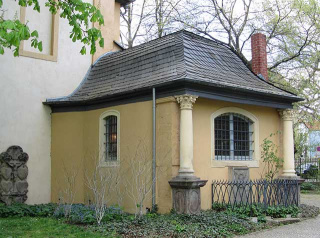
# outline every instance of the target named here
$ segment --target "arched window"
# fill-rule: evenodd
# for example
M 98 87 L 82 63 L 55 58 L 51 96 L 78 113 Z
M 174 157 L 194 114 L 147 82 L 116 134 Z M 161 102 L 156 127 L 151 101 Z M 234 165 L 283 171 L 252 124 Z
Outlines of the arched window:
M 111 115 L 105 118 L 105 149 L 106 157 L 105 155 L 106 161 L 116 161 L 117 159 L 117 134 L 117 116 Z
M 104 112 L 100 117 L 100 166 L 114 166 L 119 165 L 120 143 L 120 113 L 111 109 L 110 111 Z
M 253 122 L 248 118 L 240 114 L 234 113 L 224 113 L 214 119 L 215 151 L 215 160 L 252 160 L 253 148 Z

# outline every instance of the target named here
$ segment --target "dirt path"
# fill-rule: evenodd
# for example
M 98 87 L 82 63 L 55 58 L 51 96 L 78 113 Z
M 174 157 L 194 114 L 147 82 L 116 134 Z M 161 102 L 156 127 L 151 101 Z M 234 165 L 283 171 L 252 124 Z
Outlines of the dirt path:
M 302 204 L 311 205 L 315 206 L 320 207 L 320 195 L 316 194 L 318 195 L 310 194 L 301 194 L 301 202 Z M 320 233 L 320 231 L 318 232 Z M 319 235 L 320 238 L 320 234 Z
M 241 236 L 241 238 L 320 238 L 320 215 L 316 218 L 307 220 L 297 223 L 289 225 L 282 226 L 260 232 L 256 232 L 245 236 Z M 301 203 L 304 204 L 316 206 L 320 207 L 320 195 L 302 194 L 301 197 Z

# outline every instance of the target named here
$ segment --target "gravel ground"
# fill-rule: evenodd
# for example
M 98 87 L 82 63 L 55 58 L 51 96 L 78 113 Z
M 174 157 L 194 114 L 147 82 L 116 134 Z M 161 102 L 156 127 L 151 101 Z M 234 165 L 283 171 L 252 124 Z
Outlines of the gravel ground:
M 301 202 L 302 204 L 311 205 L 315 206 L 320 207 L 320 195 L 316 194 L 318 195 L 310 194 L 301 194 Z M 320 238 L 320 235 L 319 236 Z
M 320 216 L 316 217 L 318 218 L 310 219 L 297 223 L 273 228 L 273 229 L 257 232 L 247 235 L 240 237 L 243 238 L 306 238 L 304 237 L 311 238 L 320 238 Z M 302 194 L 301 197 L 301 203 L 320 207 L 320 195 Z

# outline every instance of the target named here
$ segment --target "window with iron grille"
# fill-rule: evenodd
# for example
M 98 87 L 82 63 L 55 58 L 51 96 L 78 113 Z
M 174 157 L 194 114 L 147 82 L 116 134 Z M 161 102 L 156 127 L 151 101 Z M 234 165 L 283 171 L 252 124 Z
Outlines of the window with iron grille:
M 240 114 L 234 113 L 224 113 L 214 119 L 214 123 L 215 159 L 218 160 L 252 160 L 253 150 L 253 122 L 248 118 Z
M 106 127 L 105 134 L 105 139 L 106 157 L 105 155 L 106 161 L 117 161 L 118 146 L 118 142 L 117 123 L 117 116 L 112 115 L 105 117 L 105 129 Z

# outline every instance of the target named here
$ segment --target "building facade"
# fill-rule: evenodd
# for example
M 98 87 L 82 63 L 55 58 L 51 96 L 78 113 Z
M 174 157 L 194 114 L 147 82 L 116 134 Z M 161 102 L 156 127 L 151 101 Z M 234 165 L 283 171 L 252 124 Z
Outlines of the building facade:
M 44 1 L 39 1 L 41 9 L 40 13 L 33 11 L 31 7 L 25 8 L 19 7 L 16 1 L 4 1 L 5 17 L 10 18 L 16 17 L 27 24 L 31 30 L 38 30 L 40 39 L 43 43 L 43 51 L 39 52 L 30 47 L 30 42 L 23 42 L 20 48 L 20 56 L 15 58 L 9 49 L 0 58 L 1 77 L 0 82 L 1 91 L 0 98 L 0 129 L 0 152 L 6 151 L 9 146 L 16 145 L 20 146 L 29 156 L 28 166 L 29 170 L 28 180 L 29 188 L 27 203 L 32 204 L 51 202 L 51 108 L 42 104 L 48 98 L 68 95 L 79 85 L 91 64 L 100 56 L 106 52 L 120 49 L 114 41 L 118 41 L 120 36 L 120 7 L 129 1 L 116 1 L 112 0 L 104 1 L 88 1 L 99 7 L 104 17 L 105 24 L 101 29 L 105 41 L 104 48 L 98 48 L 95 56 L 79 54 L 82 44 L 72 42 L 68 35 L 71 29 L 66 20 L 52 15 L 44 5 Z
M 71 169 L 76 167 L 78 172 L 76 189 L 77 191 L 76 202 L 90 203 L 93 198 L 86 181 L 88 171 L 92 170 L 94 164 L 98 163 L 99 169 L 107 174 L 120 172 L 120 180 L 111 189 L 118 188 L 120 192 L 111 192 L 109 204 L 117 204 L 119 195 L 124 196 L 120 205 L 132 213 L 137 207 L 137 201 L 131 197 L 140 196 L 137 188 L 133 195 L 128 194 L 128 190 L 151 181 L 152 171 L 146 168 L 155 154 L 156 186 L 154 193 L 148 192 L 143 206 L 150 209 L 153 195 L 161 213 L 184 204 L 188 206 L 186 213 L 193 213 L 200 209 L 200 193 L 202 209 L 211 209 L 211 180 L 220 180 L 235 179 L 234 168 L 247 171 L 248 177 L 243 179 L 258 179 L 265 176 L 265 165 L 261 158 L 260 147 L 264 139 L 275 133 L 271 139 L 279 148 L 279 155 L 285 159 L 280 176 L 287 178 L 296 178 L 294 167 L 294 153 L 291 103 L 303 100 L 291 93 L 278 88 L 258 76 L 260 72 L 252 72 L 243 63 L 226 45 L 196 35 L 186 31 L 180 31 L 132 48 L 104 56 L 92 66 L 83 83 L 73 94 L 65 98 L 49 99 L 45 102 L 53 109 L 52 124 L 52 180 L 59 177 L 60 181 L 52 181 L 52 201 L 57 202 L 59 198 L 59 192 L 66 184 L 63 179 L 63 164 Z M 139 167 L 140 174 L 134 173 L 135 166 Z M 149 180 L 140 180 L 141 176 L 149 176 Z M 265 39 L 264 35 L 258 34 L 258 40 Z M 141 182 L 137 184 L 129 183 L 136 180 Z M 153 141 L 156 145 L 154 151 Z

